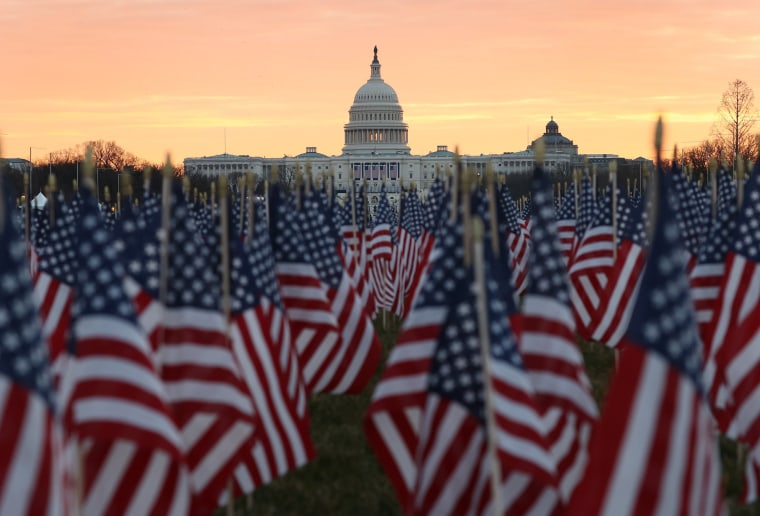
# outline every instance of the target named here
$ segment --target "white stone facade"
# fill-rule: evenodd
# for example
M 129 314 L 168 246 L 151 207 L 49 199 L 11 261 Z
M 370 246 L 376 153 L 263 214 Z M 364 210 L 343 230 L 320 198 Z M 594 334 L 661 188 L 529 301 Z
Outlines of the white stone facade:
M 410 154 L 408 127 L 403 118 L 403 112 L 395 90 L 382 80 L 376 46 L 369 80 L 359 88 L 349 111 L 349 121 L 344 126 L 344 145 L 340 156 L 329 156 L 319 153 L 315 147 L 307 147 L 306 152 L 293 157 L 269 158 L 223 154 L 215 156 L 184 159 L 185 174 L 218 175 L 251 171 L 261 178 L 267 178 L 275 165 L 282 175 L 310 171 L 317 181 L 332 171 L 336 192 L 344 194 L 352 184 L 357 185 L 366 180 L 371 208 L 375 206 L 377 199 L 376 195 L 384 181 L 392 202 L 396 200 L 401 181 L 407 188 L 413 183 L 423 196 L 436 178 L 436 171 L 444 172 L 453 171 L 455 155 L 444 145 L 426 155 L 414 155 Z M 538 139 L 546 138 L 545 168 L 550 172 L 561 171 L 569 175 L 573 168 L 583 163 L 578 153 L 578 147 L 559 133 L 557 123 L 552 119 L 546 126 L 546 132 L 523 151 L 480 155 L 466 155 L 461 157 L 463 167 L 482 173 L 489 167 L 497 174 L 529 173 L 534 169 L 533 146 Z

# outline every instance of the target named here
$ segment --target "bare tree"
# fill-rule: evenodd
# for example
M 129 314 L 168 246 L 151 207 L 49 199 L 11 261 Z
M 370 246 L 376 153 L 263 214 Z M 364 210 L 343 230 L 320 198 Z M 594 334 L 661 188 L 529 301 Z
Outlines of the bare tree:
M 727 157 L 729 162 L 733 163 L 737 155 L 749 160 L 755 156 L 755 135 L 752 130 L 758 118 L 758 113 L 754 103 L 754 92 L 746 82 L 737 79 L 729 83 L 728 89 L 724 92 L 718 108 L 719 120 L 715 129 L 716 137 L 732 155 Z

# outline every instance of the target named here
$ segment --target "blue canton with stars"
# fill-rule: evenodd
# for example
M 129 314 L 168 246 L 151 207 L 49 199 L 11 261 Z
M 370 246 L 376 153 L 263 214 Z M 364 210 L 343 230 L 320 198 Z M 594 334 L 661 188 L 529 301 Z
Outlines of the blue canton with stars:
M 561 207 L 557 215 L 557 220 L 573 220 L 576 218 L 575 207 L 575 184 L 571 183 L 568 188 L 562 199 Z
M 448 310 L 446 319 L 440 331 L 438 342 L 432 358 L 428 381 L 428 390 L 464 406 L 481 424 L 485 426 L 484 380 L 476 303 L 476 293 L 472 270 L 465 270 L 461 261 L 461 226 L 451 231 L 457 234 L 452 241 L 459 241 L 460 253 L 450 247 L 451 239 L 444 245 L 438 270 L 431 270 L 433 282 L 442 281 L 450 286 L 441 285 Z M 522 363 L 513 334 L 507 323 L 507 308 L 498 284 L 492 277 L 493 264 L 486 253 L 485 264 L 486 291 L 491 360 L 508 361 L 514 367 L 522 368 Z M 449 288 L 457 284 L 454 291 Z
M 505 185 L 503 185 L 497 195 L 497 216 L 499 220 L 500 228 L 501 232 L 508 231 L 514 234 L 519 234 L 521 230 L 519 220 L 520 215 L 509 188 Z
M 3 214 L 4 224 L 0 231 L 0 312 L 0 374 L 40 396 L 50 408 L 54 411 L 54 397 L 49 369 L 47 348 L 41 334 L 41 322 L 31 295 L 32 287 L 28 263 L 26 259 L 26 245 L 12 219 L 15 211 L 13 199 L 5 194 L 3 201 L 4 207 Z M 4 182 L 3 191 L 10 191 L 10 182 L 0 177 Z
M 576 219 L 575 232 L 579 241 L 581 240 L 587 229 L 595 217 L 597 208 L 593 193 L 593 188 L 590 180 L 588 176 L 584 176 L 581 183 L 579 198 L 579 213 Z
M 272 242 L 269 235 L 269 228 L 266 217 L 266 207 L 262 204 L 257 204 L 253 222 L 253 233 L 249 253 L 249 267 L 253 274 L 255 284 L 259 292 L 282 311 L 283 309 L 282 300 L 280 296 L 280 287 L 274 272 L 274 256 L 272 252 Z
M 751 175 L 744 186 L 744 196 L 741 209 L 737 216 L 736 227 L 733 244 L 733 251 L 757 263 L 760 263 L 760 160 L 755 165 Z
M 693 304 L 690 295 L 690 287 L 686 272 L 686 262 L 669 190 L 673 188 L 670 177 L 660 172 L 657 221 L 650 253 L 642 275 L 641 286 L 627 333 L 629 340 L 663 356 L 673 367 L 691 379 L 700 391 L 704 392 L 701 380 L 701 353 Z
M 570 299 L 568 281 L 559 240 L 551 197 L 550 184 L 542 168 L 536 168 L 532 183 L 533 219 L 531 226 L 531 239 L 533 244 L 530 259 L 527 293 L 550 297 L 569 307 Z
M 338 289 L 343 273 L 342 263 L 336 251 L 337 245 L 331 238 L 324 214 L 320 212 L 318 201 L 313 192 L 304 198 L 301 212 L 297 215 L 303 235 L 309 235 L 309 238 L 303 238 L 304 243 L 320 278 L 332 289 Z
M 124 290 L 122 282 L 125 274 L 124 264 L 119 260 L 117 251 L 113 244 L 113 236 L 107 228 L 95 201 L 90 194 L 85 192 L 79 221 L 76 226 L 77 234 L 77 260 L 80 265 L 77 270 L 77 280 L 72 307 L 72 315 L 74 319 L 88 315 L 105 315 L 116 316 L 137 325 L 134 306 Z M 75 334 L 70 342 L 70 352 L 75 353 L 74 346 Z
M 638 246 L 644 248 L 648 247 L 648 240 L 645 220 L 646 210 L 646 203 L 641 203 L 635 204 L 628 198 L 622 208 L 618 205 L 618 242 L 621 243 L 625 240 L 629 241 Z
M 123 211 L 115 230 L 117 248 L 121 251 L 127 274 L 133 279 L 154 299 L 159 299 L 160 281 L 160 214 L 147 216 L 142 208 L 138 214 L 131 207 Z M 148 203 L 143 204 L 144 208 Z
M 221 275 L 219 269 L 212 264 L 219 263 L 219 245 L 212 249 L 200 240 L 194 221 L 190 214 L 188 205 L 179 188 L 173 188 L 172 193 L 172 203 L 171 222 L 169 234 L 169 262 L 167 300 L 167 307 L 192 307 L 211 310 L 219 310 L 221 305 Z
M 49 230 L 47 247 L 43 250 L 38 267 L 40 271 L 45 272 L 68 286 L 74 286 L 76 270 L 79 266 L 76 259 L 75 238 L 75 225 L 78 218 L 80 199 L 68 205 L 65 211 L 60 204 L 56 204 L 56 214 L 54 224 Z
M 415 239 L 417 239 L 421 236 L 424 224 L 424 217 L 422 205 L 416 192 L 413 191 L 405 195 L 402 201 L 401 227 Z
M 717 188 L 718 192 L 717 207 L 718 212 L 720 212 L 737 206 L 737 190 L 730 176 L 729 172 L 722 168 L 717 171 Z
M 347 201 L 345 208 L 347 212 L 347 219 L 349 224 L 353 222 L 353 217 L 355 217 L 357 231 L 363 231 L 365 228 L 365 200 L 364 189 L 363 185 L 360 185 L 358 189 L 354 189 L 353 193 L 354 199 L 354 206 L 352 206 L 350 197 Z M 352 215 L 352 210 L 355 210 L 355 215 Z M 367 213 L 366 217 L 369 218 L 369 213 Z
M 430 233 L 437 234 L 441 222 L 445 216 L 449 200 L 449 195 L 445 190 L 444 184 L 440 177 L 437 177 L 428 192 L 426 201 L 423 206 L 425 214 L 425 230 Z
M 675 213 L 684 244 L 688 252 L 697 257 L 705 234 L 705 230 L 708 226 L 708 222 L 694 186 L 683 174 L 679 169 L 674 169 L 671 175 L 673 186 L 672 200 L 676 208 Z
M 731 247 L 733 236 L 736 230 L 736 220 L 738 212 L 736 190 L 727 172 L 720 170 L 718 178 L 718 191 L 719 207 L 717 216 L 709 230 L 708 237 L 704 239 L 697 263 L 704 264 L 719 264 L 724 263 L 727 254 Z
M 30 236 L 32 243 L 39 254 L 41 254 L 48 245 L 50 228 L 50 210 L 53 208 L 49 202 L 45 210 L 32 209 L 31 227 Z M 53 204 L 58 205 L 59 201 Z M 21 228 L 25 227 L 22 224 Z
M 270 192 L 270 210 L 271 214 L 270 227 L 270 236 L 276 263 L 313 263 L 313 260 L 300 232 L 300 225 L 295 210 L 290 208 L 278 185 L 272 185 Z

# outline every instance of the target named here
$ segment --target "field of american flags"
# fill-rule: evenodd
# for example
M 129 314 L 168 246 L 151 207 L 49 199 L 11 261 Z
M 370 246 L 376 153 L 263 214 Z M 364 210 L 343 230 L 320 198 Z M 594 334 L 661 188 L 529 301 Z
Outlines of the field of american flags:
M 519 515 L 531 506 L 546 514 L 577 507 L 572 492 L 595 475 L 581 473 L 588 459 L 604 462 L 605 447 L 588 437 L 600 411 L 599 428 L 616 428 L 623 417 L 644 418 L 651 442 L 689 431 L 698 455 L 684 460 L 684 448 L 655 473 L 678 483 L 679 470 L 711 485 L 706 495 L 718 507 L 724 498 L 731 514 L 752 514 L 757 505 L 739 506 L 739 496 L 757 499 L 757 416 L 752 407 L 756 374 L 747 360 L 754 342 L 753 303 L 745 298 L 737 314 L 735 296 L 719 281 L 714 310 L 724 322 L 705 329 L 712 368 L 708 385 L 702 385 L 696 322 L 700 320 L 687 301 L 671 308 L 667 299 L 687 300 L 690 273 L 708 258 L 699 251 L 705 232 L 693 219 L 704 216 L 703 191 L 678 169 L 656 173 L 663 183 L 660 205 L 677 210 L 654 226 L 666 246 L 647 242 L 645 210 L 629 211 L 616 188 L 586 194 L 587 234 L 605 233 L 603 264 L 590 263 L 592 282 L 573 275 L 573 267 L 601 248 L 597 241 L 578 234 L 567 268 L 548 182 L 539 166 L 534 177 L 533 198 L 520 216 L 514 206 L 495 208 L 494 185 L 462 185 L 461 203 L 443 201 L 426 205 L 424 215 L 414 192 L 405 197 L 401 217 L 386 203 L 356 245 L 339 240 L 349 218 L 327 192 L 306 188 L 271 208 L 291 217 L 286 225 L 267 226 L 263 205 L 244 214 L 244 202 L 219 205 L 221 225 L 201 225 L 209 213 L 166 177 L 161 210 L 152 196 L 136 217 L 129 206 L 116 218 L 85 191 L 67 205 L 62 198 L 49 208 L 50 229 L 39 230 L 48 214 L 34 216 L 35 282 L 47 289 L 46 274 L 72 286 L 71 320 L 54 319 L 67 343 L 44 333 L 51 357 L 62 353 L 58 402 L 63 404 L 64 449 L 77 449 L 84 462 L 85 514 L 143 505 L 146 486 L 129 487 L 138 470 L 156 468 L 159 462 L 144 463 L 121 450 L 139 445 L 152 449 L 160 441 L 137 434 L 117 407 L 98 402 L 97 428 L 85 425 L 87 398 L 105 394 L 85 383 L 95 376 L 113 398 L 162 408 L 164 435 L 172 436 L 175 473 L 159 476 L 169 497 L 154 499 L 163 507 L 171 503 L 178 513 L 208 513 L 232 495 L 254 491 L 234 502 L 239 513 L 426 513 L 451 501 L 457 512 L 487 512 L 492 503 Z M 650 279 L 626 294 L 632 308 L 626 317 L 612 315 L 624 357 L 637 349 L 637 364 L 679 392 L 661 408 L 676 427 L 670 435 L 645 413 L 647 378 L 636 376 L 607 403 L 608 383 L 614 385 L 613 349 L 619 342 L 576 342 L 575 332 L 593 334 L 608 316 L 611 288 L 627 237 L 653 255 L 641 275 Z M 740 239 L 728 245 L 727 273 L 756 276 L 753 258 L 760 253 L 760 231 L 755 231 L 760 188 L 759 170 L 746 182 L 747 194 L 735 222 Z M 344 314 L 346 302 L 320 304 L 340 347 L 308 349 L 324 343 L 307 324 L 293 342 L 287 328 L 314 321 L 315 308 L 292 300 L 332 299 L 336 284 L 351 296 L 354 315 Z M 397 230 L 423 242 L 434 242 L 430 255 L 410 269 L 409 248 L 390 238 L 383 254 L 372 251 L 378 233 Z M 470 217 L 480 219 L 488 230 L 485 274 L 467 257 L 472 238 Z M 311 277 L 307 296 L 283 280 L 276 266 L 294 262 Z M 261 350 L 231 353 L 224 326 L 233 320 Z M 293 366 L 318 356 L 330 374 L 321 386 Z M 376 308 L 361 300 L 358 282 L 338 256 L 364 270 Z M 717 439 L 706 412 L 708 398 L 722 431 L 751 443 L 748 451 L 727 440 Z M 147 382 L 133 393 L 122 370 L 139 362 Z M 500 463 L 503 493 L 492 496 L 487 461 Z M 620 477 L 605 495 L 614 505 L 625 467 L 606 463 Z M 475 292 L 488 291 L 487 311 L 477 308 L 482 320 L 474 320 Z M 111 355 L 102 368 L 83 375 L 90 357 Z M 478 355 L 478 325 L 491 339 L 490 348 Z M 569 289 L 584 288 L 581 318 Z M 43 323 L 49 319 L 44 293 L 35 293 Z M 645 486 L 649 463 L 639 459 L 637 482 Z M 495 423 L 486 417 L 489 396 L 497 401 Z M 637 449 L 636 434 L 622 440 L 621 451 Z M 56 254 L 62 240 L 71 240 L 75 253 Z M 711 466 L 704 475 L 687 465 L 691 459 Z M 260 389 L 278 389 L 275 403 L 261 396 Z M 691 488 L 691 501 L 675 502 L 659 497 L 657 504 L 699 503 Z M 227 260 L 251 275 L 229 275 Z M 487 435 L 496 435 L 497 447 L 486 453 Z M 115 321 L 93 333 L 94 319 Z M 135 348 L 127 354 L 113 346 L 120 341 Z M 510 231 L 522 234 L 522 245 L 507 237 Z M 10 339 L 4 343 L 14 354 L 20 344 Z M 672 309 L 655 313 L 644 302 Z M 267 372 L 252 373 L 259 358 Z M 743 457 L 756 460 L 744 474 Z M 68 277 L 56 260 L 68 259 Z M 643 274 L 657 266 L 657 281 Z M 501 204 L 514 202 L 502 189 Z M 158 451 L 151 461 L 166 462 Z M 454 431 L 437 421 L 456 423 Z M 641 492 L 661 494 L 649 485 Z
M 252 507 L 247 498 L 241 497 L 235 503 L 235 515 L 242 516 L 289 514 L 359 514 L 369 516 L 399 515 L 403 513 L 390 483 L 368 445 L 362 427 L 362 420 L 369 404 L 374 387 L 379 377 L 379 372 L 366 390 L 356 396 L 338 397 L 322 395 L 312 397 L 309 403 L 312 435 L 317 451 L 317 459 L 255 491 Z M 728 440 L 722 440 L 720 449 L 724 475 L 724 493 L 732 516 L 760 516 L 760 503 L 745 506 L 738 503 L 742 491 L 743 469 L 736 445 Z M 597 343 L 581 341 L 580 346 L 595 399 L 601 407 L 609 380 L 614 371 L 614 351 Z M 393 317 L 385 328 L 379 322 L 376 327 L 383 344 L 384 360 L 397 337 L 401 324 L 400 319 Z M 216 516 L 224 516 L 225 510 L 220 508 Z

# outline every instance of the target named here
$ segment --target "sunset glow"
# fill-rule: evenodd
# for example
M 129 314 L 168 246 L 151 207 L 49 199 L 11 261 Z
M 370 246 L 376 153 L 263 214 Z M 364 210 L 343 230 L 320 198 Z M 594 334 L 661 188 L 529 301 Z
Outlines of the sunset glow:
M 710 136 L 720 98 L 730 81 L 741 78 L 760 96 L 760 4 L 755 0 L 702 1 L 670 0 L 534 2 L 422 0 L 330 0 L 322 2 L 283 0 L 6 0 L 1 8 L 3 75 L 0 85 L 0 134 L 3 156 L 41 159 L 49 153 L 93 139 L 113 140 L 128 151 L 152 162 L 162 162 L 168 151 L 176 163 L 187 157 L 228 153 L 273 157 L 299 154 L 309 145 L 328 155 L 339 154 L 354 92 L 368 79 L 373 45 L 377 45 L 384 80 L 396 90 L 409 128 L 409 143 L 413 154 L 425 154 L 443 144 L 467 154 L 519 151 L 541 134 L 551 115 L 582 153 L 615 153 L 627 158 L 651 157 L 654 122 L 661 113 L 666 123 L 665 147 L 695 145 Z

